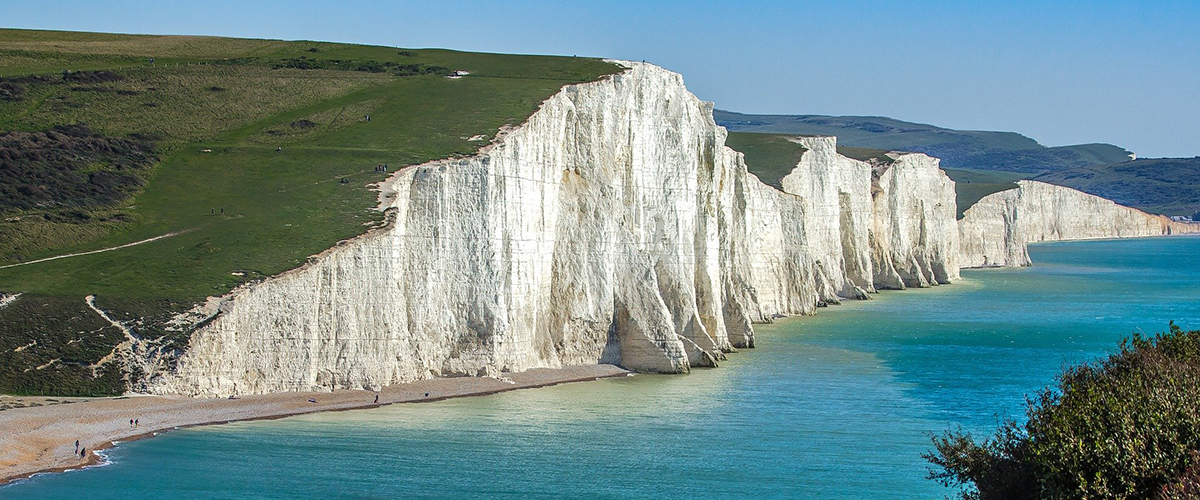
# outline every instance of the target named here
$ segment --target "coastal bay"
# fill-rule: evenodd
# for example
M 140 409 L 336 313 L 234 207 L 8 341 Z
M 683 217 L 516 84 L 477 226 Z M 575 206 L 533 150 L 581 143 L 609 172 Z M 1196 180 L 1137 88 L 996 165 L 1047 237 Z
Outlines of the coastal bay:
M 123 444 L 107 452 L 114 465 L 73 473 L 38 476 L 0 489 L 0 498 L 52 498 L 86 494 L 93 498 L 118 498 L 135 494 L 164 499 L 173 491 L 189 491 L 199 498 L 357 497 L 364 496 L 539 498 L 685 498 L 698 491 L 735 498 L 767 497 L 842 498 L 932 498 L 946 492 L 924 477 L 926 467 L 919 455 L 930 447 L 927 434 L 958 426 L 983 433 L 1005 417 L 1021 418 L 1024 396 L 1050 383 L 1059 368 L 1109 353 L 1124 335 L 1165 330 L 1170 319 L 1185 327 L 1200 325 L 1200 237 L 1043 243 L 1030 247 L 1035 266 L 1028 268 L 964 271 L 964 279 L 946 287 L 874 294 L 871 300 L 824 308 L 816 316 L 788 318 L 760 327 L 759 347 L 732 353 L 720 368 L 675 376 L 641 375 L 473 398 L 185 429 L 154 439 Z
M 297 392 L 247 396 L 227 399 L 150 396 L 87 399 L 83 401 L 36 406 L 0 411 L 0 451 L 0 484 L 34 475 L 40 472 L 58 472 L 104 463 L 100 453 L 117 443 L 137 440 L 184 427 L 236 421 L 278 418 L 308 413 L 378 407 L 389 404 L 438 401 L 450 398 L 491 394 L 499 392 L 625 375 L 629 372 L 613 365 L 585 365 L 551 369 L 536 369 L 493 377 L 462 377 L 431 379 L 386 387 L 380 391 L 346 390 L 327 392 Z M 84 453 L 79 453 L 75 443 L 83 447 Z

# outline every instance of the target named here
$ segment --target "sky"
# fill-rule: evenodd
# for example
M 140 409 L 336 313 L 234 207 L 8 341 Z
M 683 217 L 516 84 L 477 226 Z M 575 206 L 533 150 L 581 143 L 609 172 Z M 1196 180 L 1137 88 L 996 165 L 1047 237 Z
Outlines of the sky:
M 1200 156 L 1200 0 L 1174 1 L 907 1 L 659 1 L 597 0 L 585 2 L 414 1 L 188 1 L 0 0 L 0 26 L 7 27 L 157 34 L 196 34 L 260 38 L 301 39 L 495 52 L 577 55 L 649 61 L 683 74 L 689 90 L 723 109 L 750 113 L 876 115 L 961 129 L 1018 131 L 1048 146 L 1095 142 L 1117 143 L 1143 157 Z

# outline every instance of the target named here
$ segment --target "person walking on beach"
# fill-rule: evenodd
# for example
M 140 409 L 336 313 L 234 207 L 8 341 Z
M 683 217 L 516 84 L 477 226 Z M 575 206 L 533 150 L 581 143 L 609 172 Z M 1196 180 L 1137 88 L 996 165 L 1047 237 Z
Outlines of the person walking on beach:
M 80 444 L 79 440 L 75 440 L 75 453 L 78 454 L 80 446 Z
M 131 429 L 132 428 L 134 427 L 134 419 L 130 419 L 129 424 Z
M 86 457 L 86 448 L 81 448 L 79 452 L 80 457 Z
M 379 396 L 377 393 L 374 398 L 374 404 L 378 404 L 379 400 Z
M 139 427 L 140 425 L 140 419 L 135 419 L 134 422 L 134 427 L 135 429 Z

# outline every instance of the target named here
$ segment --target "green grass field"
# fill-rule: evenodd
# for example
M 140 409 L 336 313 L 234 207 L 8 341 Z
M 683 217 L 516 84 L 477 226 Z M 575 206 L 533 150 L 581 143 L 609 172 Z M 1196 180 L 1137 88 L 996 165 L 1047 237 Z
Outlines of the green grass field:
M 896 161 L 888 156 L 889 151 L 881 149 L 853 147 L 838 145 L 837 152 L 843 156 L 879 165 L 886 165 L 894 163 Z
M 781 180 L 797 165 L 806 149 L 799 144 L 787 139 L 794 136 L 773 134 L 738 132 L 729 132 L 726 145 L 735 150 L 744 154 L 748 171 L 756 175 L 760 181 L 777 189 L 782 189 Z
M 957 211 L 957 217 L 961 219 L 965 211 L 984 197 L 997 192 L 1017 188 L 1016 180 L 1028 178 L 1029 174 L 995 171 L 964 169 L 952 169 L 946 168 L 945 173 L 956 183 Z
M 747 132 L 730 132 L 726 145 L 744 154 L 748 171 L 756 175 L 763 183 L 782 190 L 781 180 L 796 166 L 806 149 L 801 145 L 790 140 L 794 135 Z M 887 156 L 888 150 L 839 146 L 836 151 L 843 156 L 880 165 L 890 164 L 895 161 Z
M 520 124 L 563 85 L 594 80 L 619 69 L 597 59 L 486 54 L 327 43 L 0 30 L 0 66 L 19 99 L 0 101 L 0 134 L 39 132 L 56 126 L 83 124 L 100 136 L 149 138 L 160 160 L 144 173 L 97 160 L 67 174 L 59 184 L 31 188 L 75 190 L 102 170 L 143 183 L 118 203 L 99 204 L 93 199 L 62 199 L 0 214 L 0 265 L 115 246 L 177 231 L 177 236 L 114 251 L 0 269 L 0 291 L 26 293 L 14 305 L 0 310 L 0 363 L 22 369 L 45 364 L 54 354 L 34 347 L 14 354 L 11 350 L 40 338 L 49 346 L 94 328 L 82 297 L 93 293 L 117 315 L 150 315 L 221 294 L 246 281 L 276 274 L 301 265 L 307 258 L 382 221 L 371 185 L 384 177 L 374 167 L 387 162 L 392 169 L 443 158 L 474 154 L 483 143 L 466 140 L 473 135 L 492 137 L 502 126 Z M 71 359 L 45 369 L 63 373 L 41 377 L 77 393 L 121 391 L 110 376 L 93 378 L 83 365 L 96 359 Z M 20 303 L 56 304 L 55 328 L 30 330 Z M 108 70 L 117 77 L 79 73 L 79 82 L 63 82 L 62 70 Z M 0 391 L 35 390 L 26 383 L 7 384 L 0 372 Z M 466 70 L 471 74 L 459 79 L 444 78 L 445 70 Z M 46 160 L 35 168 L 67 168 Z M 296 61 L 321 69 L 296 69 Z

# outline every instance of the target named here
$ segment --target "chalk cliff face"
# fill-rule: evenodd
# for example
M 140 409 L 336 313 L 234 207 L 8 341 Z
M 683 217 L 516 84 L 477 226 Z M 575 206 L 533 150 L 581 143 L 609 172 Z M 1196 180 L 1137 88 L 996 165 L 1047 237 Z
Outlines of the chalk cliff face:
M 712 122 L 712 106 L 686 91 L 681 76 L 647 64 L 629 63 L 626 72 L 595 82 L 565 87 L 527 121 L 475 157 L 404 168 L 381 187 L 381 203 L 389 224 L 313 257 L 304 267 L 243 287 L 177 317 L 171 327 L 193 332 L 187 351 L 173 363 L 147 363 L 136 390 L 163 394 L 218 395 L 345 388 L 370 388 L 437 376 L 483 375 L 573 364 L 614 363 L 638 371 L 680 373 L 696 366 L 713 366 L 735 347 L 754 347 L 753 324 L 783 315 L 812 314 L 817 307 L 887 289 L 930 286 L 957 280 L 959 267 L 1029 265 L 1026 242 L 1068 239 L 1163 235 L 1191 228 L 1070 189 L 1024 180 L 1019 188 L 987 196 L 956 222 L 954 184 L 928 155 L 891 153 L 887 161 L 867 163 L 840 156 L 832 137 L 796 137 L 806 150 L 777 191 L 747 172 L 742 155 L 724 146 L 726 131 Z
M 301 268 L 239 289 L 192 311 L 179 321 L 201 324 L 173 370 L 148 377 L 139 389 L 157 393 L 204 395 L 343 388 L 370 388 L 435 376 L 482 375 L 540 367 L 606 362 L 641 371 L 676 373 L 714 364 L 733 348 L 754 345 L 752 322 L 783 314 L 809 314 L 820 304 L 862 295 L 876 287 L 924 286 L 956 278 L 955 231 L 938 232 L 953 221 L 953 184 L 924 155 L 906 155 L 880 175 L 870 165 L 836 155 L 833 138 L 803 139 L 809 150 L 785 182 L 790 194 L 768 188 L 747 172 L 741 154 L 724 146 L 725 131 L 713 122 L 710 106 L 687 91 L 680 76 L 647 64 L 628 63 L 629 70 L 601 81 L 565 87 L 524 123 L 477 157 L 409 167 L 385 184 L 382 197 L 390 224 L 326 251 Z M 875 268 L 887 269 L 887 277 L 877 278 Z
M 797 196 L 779 191 L 761 182 L 751 174 L 747 174 L 741 190 L 747 213 L 744 246 L 749 262 L 749 281 L 752 285 L 754 305 L 750 312 L 754 322 L 768 322 L 779 316 L 802 314 L 812 314 L 820 303 L 838 299 L 826 279 L 824 287 L 817 287 L 816 270 L 819 266 L 806 242 L 808 233 L 806 226 L 809 221 L 805 200 Z
M 684 372 L 692 366 L 711 365 L 734 345 L 753 343 L 747 305 L 752 303 L 746 269 L 737 269 L 734 231 L 745 211 L 733 206 L 735 179 L 745 175 L 738 156 L 723 147 L 724 132 L 713 123 L 710 106 L 686 91 L 680 76 L 650 65 L 632 64 L 628 71 L 601 81 L 563 88 L 526 122 L 479 157 L 408 168 L 390 180 L 386 205 L 393 219 L 388 228 L 353 240 L 316 257 L 309 266 L 233 292 L 225 301 L 224 311 L 196 333 L 174 372 L 151 381 L 147 390 L 166 393 L 221 394 L 324 388 L 370 388 L 434 376 L 479 375 L 569 364 L 613 362 L 641 371 Z
M 891 163 L 874 165 L 837 154 L 835 137 L 798 137 L 794 140 L 806 148 L 798 164 L 782 179 L 783 193 L 761 183 L 752 175 L 746 184 L 747 216 L 750 228 L 747 241 L 751 248 L 751 274 L 758 310 L 755 321 L 768 321 L 774 316 L 813 313 L 817 305 L 836 303 L 845 298 L 864 298 L 877 289 L 898 289 L 944 284 L 958 278 L 958 234 L 955 218 L 955 184 L 938 168 L 938 160 L 922 154 L 892 153 Z
M 1029 266 L 1031 262 L 1027 249 L 1027 243 L 1018 221 L 1021 189 L 1015 188 L 991 194 L 982 198 L 964 212 L 964 218 L 958 221 L 960 239 L 960 263 L 963 268 Z
M 960 235 L 960 264 L 964 267 L 1030 266 L 1026 243 L 1047 241 L 1158 236 L 1195 232 L 1200 229 L 1196 224 L 1177 223 L 1159 215 L 1154 215 L 1070 188 L 1033 181 L 1018 181 L 1018 188 L 991 194 L 967 210 L 958 224 Z
M 813 268 L 818 297 L 827 302 L 837 302 L 838 297 L 862 296 L 873 290 L 871 254 L 868 240 L 873 211 L 871 200 L 871 165 L 842 156 L 836 153 L 836 139 L 832 137 L 797 137 L 796 141 L 806 149 L 799 162 L 781 181 L 784 192 L 798 196 L 804 208 L 803 242 L 807 245 L 808 255 L 813 261 Z
M 895 162 L 878 173 L 874 203 L 874 224 L 871 230 L 872 251 L 875 264 L 874 286 L 881 289 L 902 289 L 908 287 L 923 287 L 948 283 L 959 278 L 958 250 L 959 242 L 956 220 L 956 197 L 954 184 L 939 167 L 939 160 L 922 154 L 910 153 L 890 153 Z

